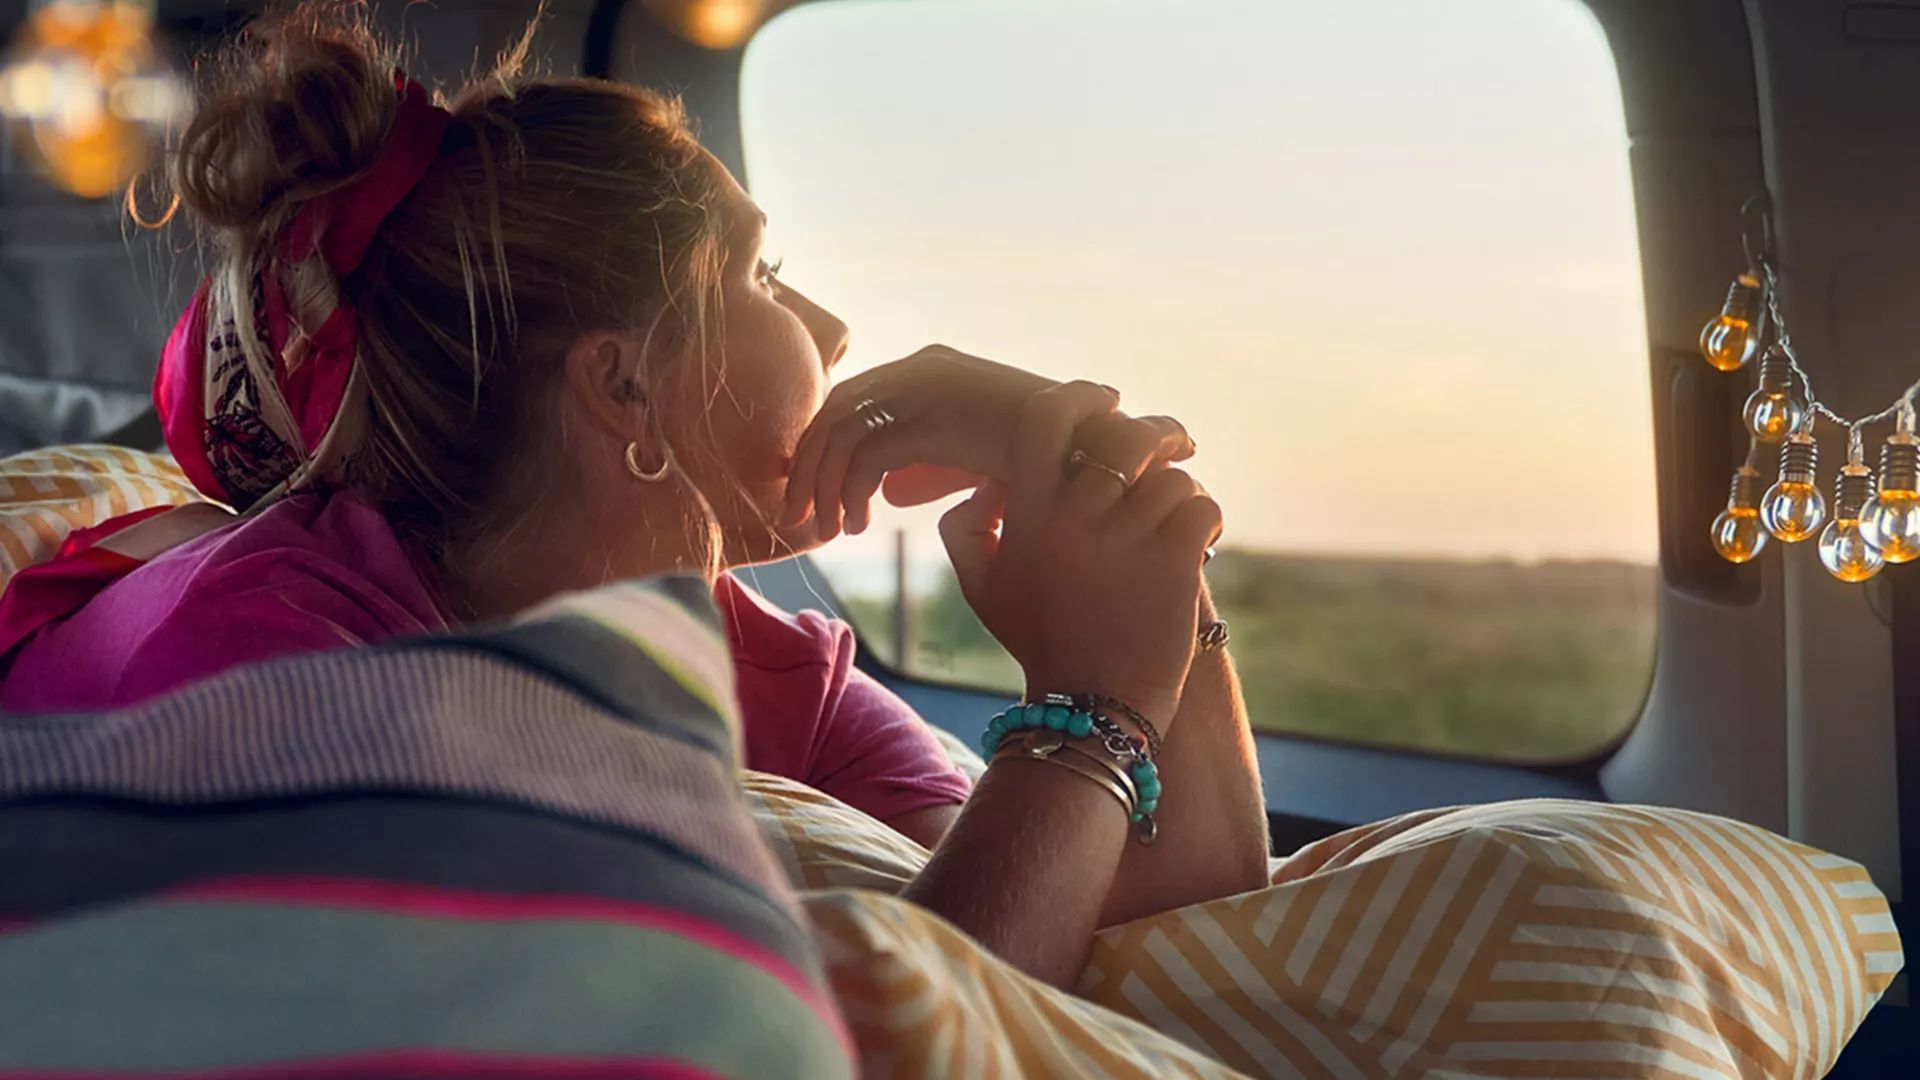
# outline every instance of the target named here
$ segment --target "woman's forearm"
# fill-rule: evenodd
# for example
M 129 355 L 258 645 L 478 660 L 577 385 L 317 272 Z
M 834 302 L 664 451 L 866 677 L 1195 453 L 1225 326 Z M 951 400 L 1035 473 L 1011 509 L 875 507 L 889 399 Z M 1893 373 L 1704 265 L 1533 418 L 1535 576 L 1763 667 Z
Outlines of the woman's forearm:
M 1158 763 L 1164 787 L 1157 817 L 1161 836 L 1151 847 L 1128 843 L 1101 925 L 1113 925 L 1177 907 L 1263 887 L 1265 883 L 1269 840 L 1256 752 L 1236 671 L 1225 648 L 1195 658 L 1177 714 Z M 1217 618 L 1209 595 L 1201 596 L 1201 625 Z
M 998 955 L 1029 974 L 1055 985 L 1069 986 L 1083 968 L 1120 860 L 1130 834 L 1123 810 L 1110 794 L 1061 766 L 1013 757 L 996 764 L 981 780 L 958 820 L 903 896 L 949 920 Z

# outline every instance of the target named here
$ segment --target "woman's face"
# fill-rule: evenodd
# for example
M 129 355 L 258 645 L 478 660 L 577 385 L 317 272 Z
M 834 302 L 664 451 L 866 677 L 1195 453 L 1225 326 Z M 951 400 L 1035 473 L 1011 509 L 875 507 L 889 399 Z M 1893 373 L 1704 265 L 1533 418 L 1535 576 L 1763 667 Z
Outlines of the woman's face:
M 843 357 L 848 345 L 847 325 L 777 278 L 762 247 L 766 217 L 717 161 L 736 226 L 726 239 L 727 255 L 720 292 L 722 337 L 713 350 L 713 364 L 682 388 L 682 406 L 672 413 L 702 429 L 668 432 L 675 446 L 710 446 L 719 461 L 683 460 L 681 464 L 712 502 L 726 540 L 728 561 L 762 560 L 788 551 L 776 542 L 783 539 L 798 548 L 810 545 L 811 527 L 775 530 L 793 452 L 802 434 L 824 401 L 829 371 Z

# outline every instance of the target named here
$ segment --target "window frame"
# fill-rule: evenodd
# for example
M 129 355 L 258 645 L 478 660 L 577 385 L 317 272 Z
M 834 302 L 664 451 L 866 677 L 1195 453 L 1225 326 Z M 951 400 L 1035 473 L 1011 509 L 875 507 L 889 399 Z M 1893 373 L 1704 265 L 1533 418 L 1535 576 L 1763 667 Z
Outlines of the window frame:
M 1565 759 L 1541 757 L 1488 758 L 1442 748 L 1374 742 L 1313 733 L 1254 730 L 1263 765 L 1282 747 L 1319 748 L 1464 767 L 1488 767 L 1525 773 L 1545 781 L 1593 785 L 1591 795 L 1603 799 L 1597 784 L 1602 770 L 1634 736 L 1648 710 L 1659 675 L 1665 629 L 1664 605 L 1656 594 L 1652 655 L 1644 685 L 1627 719 L 1610 739 L 1585 754 Z M 879 655 L 866 640 L 828 576 L 809 556 L 802 556 L 813 589 L 829 595 L 835 610 L 829 613 L 855 627 L 858 667 L 898 692 L 902 688 L 975 696 L 981 699 L 1007 700 L 1004 690 L 916 673 Z M 729 54 L 733 67 L 727 146 L 714 151 L 751 191 L 751 183 L 745 165 L 739 85 L 746 54 L 759 34 L 795 8 L 845 0 L 784 0 L 741 46 Z M 1656 467 L 1656 497 L 1661 509 L 1657 559 L 1651 567 L 1660 588 L 1664 588 L 1670 563 L 1664 471 Z M 1595 14 L 1595 0 L 1548 0 Z M 1611 55 L 1614 47 L 1605 22 L 1596 18 L 1596 29 Z M 1636 218 L 1640 217 L 1639 190 L 1635 189 Z M 1645 247 L 1639 244 L 1641 260 L 1645 264 Z M 1622 82 L 1623 111 L 1628 107 Z

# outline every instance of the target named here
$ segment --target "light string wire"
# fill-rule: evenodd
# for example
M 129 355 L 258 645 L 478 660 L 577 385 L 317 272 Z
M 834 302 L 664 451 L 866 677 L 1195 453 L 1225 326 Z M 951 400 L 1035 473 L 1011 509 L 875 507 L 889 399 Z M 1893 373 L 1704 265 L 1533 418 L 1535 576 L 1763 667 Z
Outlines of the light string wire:
M 1773 346 L 1787 361 L 1792 377 L 1798 381 L 1804 405 L 1808 408 L 1807 433 L 1811 434 L 1817 417 L 1848 431 L 1852 449 L 1859 449 L 1862 429 L 1892 419 L 1903 411 L 1915 407 L 1916 398 L 1920 398 L 1920 379 L 1909 385 L 1892 403 L 1875 413 L 1854 419 L 1842 416 L 1817 397 L 1811 379 L 1794 350 L 1790 331 L 1780 309 L 1777 271 L 1772 258 L 1760 253 L 1754 259 L 1762 275 L 1766 319 L 1772 324 Z

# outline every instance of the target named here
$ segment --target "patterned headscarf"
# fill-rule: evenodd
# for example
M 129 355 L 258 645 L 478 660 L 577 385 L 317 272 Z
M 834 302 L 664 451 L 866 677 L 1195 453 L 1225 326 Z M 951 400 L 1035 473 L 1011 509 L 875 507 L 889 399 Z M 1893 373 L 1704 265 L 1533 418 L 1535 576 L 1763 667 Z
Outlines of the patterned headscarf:
M 425 88 L 397 71 L 394 85 L 401 98 L 385 150 L 375 164 L 354 182 L 302 206 L 256 266 L 234 266 L 203 281 L 164 347 L 153 392 L 168 448 L 197 489 L 243 513 L 317 480 L 337 479 L 340 467 L 359 446 L 365 431 L 366 395 L 353 309 L 340 292 L 340 283 L 360 265 L 380 225 L 425 175 L 435 158 L 451 114 L 433 104 Z M 251 326 L 237 320 L 242 295 L 250 300 Z

